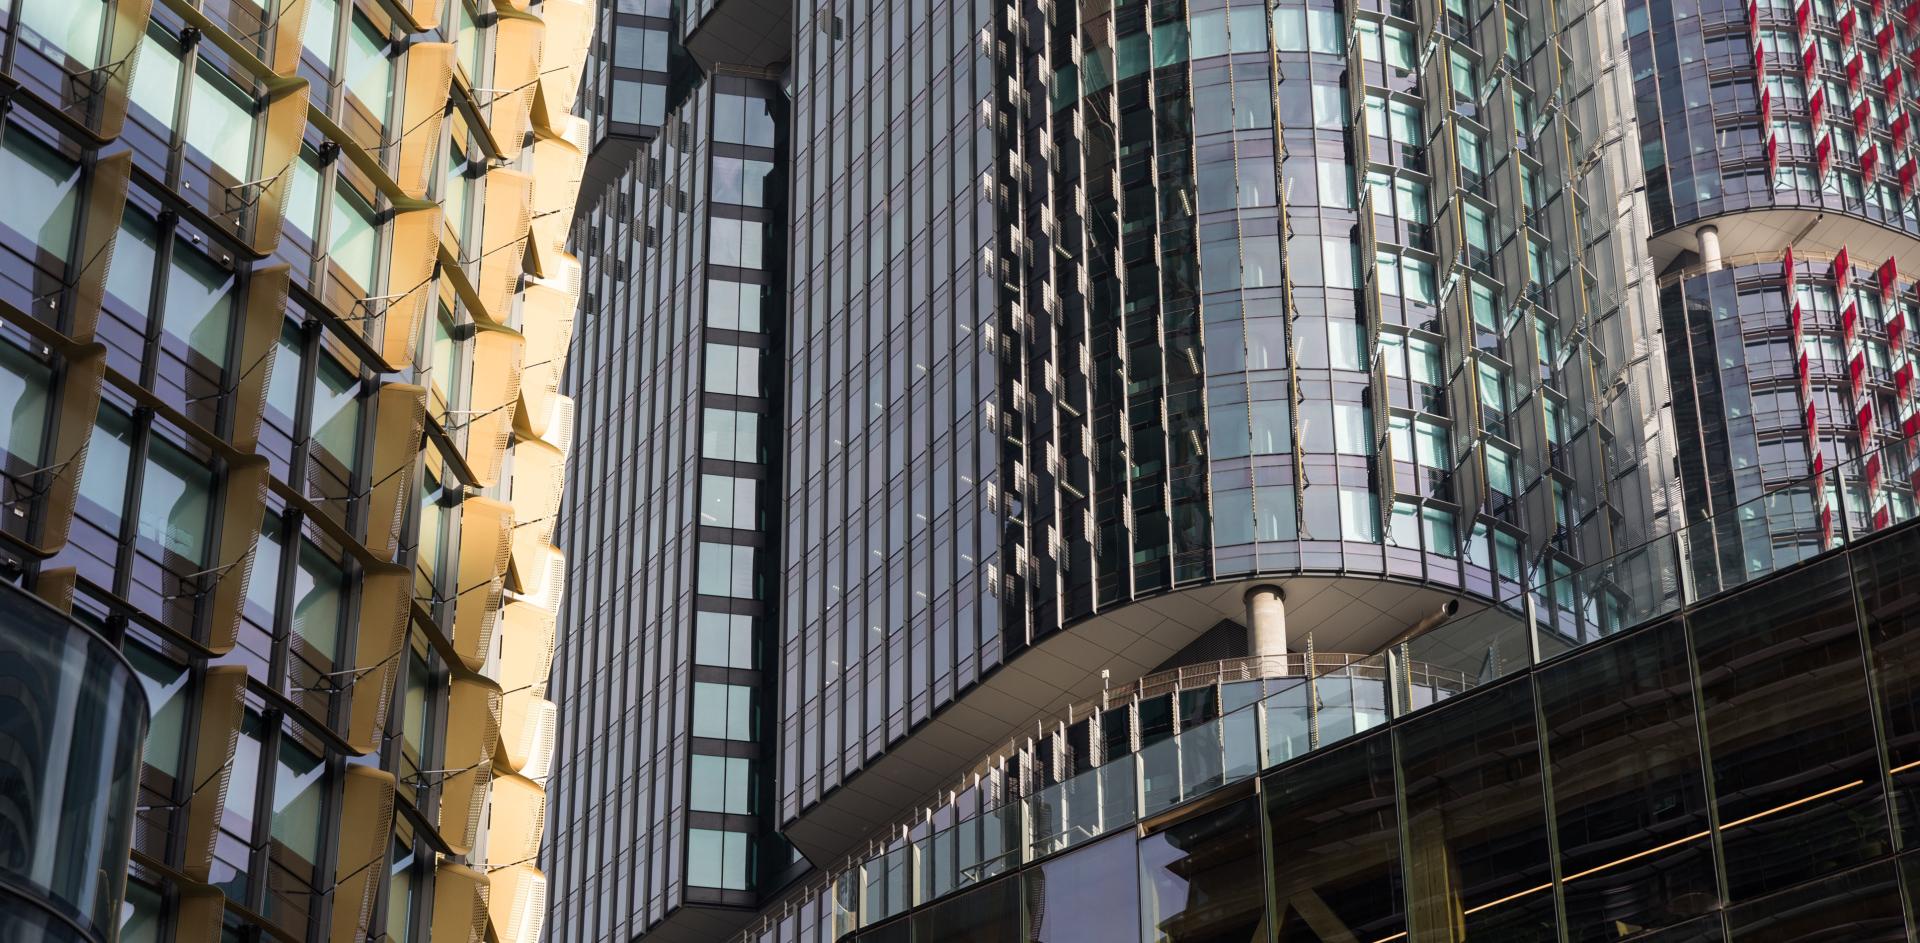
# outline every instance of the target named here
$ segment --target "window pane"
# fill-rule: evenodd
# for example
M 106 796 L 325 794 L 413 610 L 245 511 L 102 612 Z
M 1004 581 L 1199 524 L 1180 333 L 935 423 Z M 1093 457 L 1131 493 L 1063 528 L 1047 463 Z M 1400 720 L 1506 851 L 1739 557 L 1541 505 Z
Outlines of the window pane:
M 1875 747 L 1846 560 L 1833 558 L 1802 569 L 1799 580 L 1770 583 L 1703 605 L 1690 619 L 1699 673 L 1702 711 L 1726 864 L 1726 884 L 1735 901 L 1782 888 L 1882 853 L 1890 842 L 1875 757 Z
M 310 237 L 317 233 L 322 206 L 321 195 L 320 172 L 311 155 L 304 149 L 298 159 L 293 162 L 286 199 L 285 221 Z
M 1464 925 L 1464 939 L 1495 939 L 1517 943 L 1558 939 L 1531 687 L 1522 681 L 1479 692 L 1444 711 L 1419 717 L 1398 731 L 1407 820 L 1407 850 L 1411 864 L 1409 919 L 1411 939 L 1454 938 L 1452 928 Z
M 129 643 L 122 649 L 139 675 L 146 693 L 151 713 L 151 720 L 143 756 L 146 764 L 171 776 L 178 776 L 187 701 L 186 692 L 189 676 L 186 670 L 137 643 Z
M 321 758 L 302 748 L 291 736 L 281 737 L 273 803 L 274 809 L 271 825 L 271 836 L 288 850 L 310 863 L 318 860 L 325 795 L 325 779 L 326 767 Z
M 216 166 L 237 180 L 245 180 L 250 166 L 253 119 L 244 94 L 228 80 L 202 69 L 194 77 L 186 138 L 188 143 L 212 160 Z
M 103 403 L 90 439 L 80 485 L 80 496 L 95 507 L 81 516 L 105 530 L 118 532 L 126 498 L 127 470 L 131 461 L 131 421 L 123 412 Z
M 1717 898 L 1693 698 L 1682 627 L 1675 621 L 1605 644 L 1541 671 L 1536 679 L 1552 776 L 1552 790 L 1569 936 L 1575 942 L 1617 938 L 1616 926 L 1660 926 L 1704 912 Z
M 709 281 L 707 323 L 712 327 L 751 332 L 761 331 L 760 307 L 762 286 L 719 280 Z
M 1880 862 L 1806 886 L 1795 888 L 1758 901 L 1729 908 L 1727 916 L 1731 943 L 1893 943 L 1908 940 L 1895 862 Z
M 741 668 L 754 668 L 752 626 L 752 617 L 748 615 L 701 611 L 696 613 L 695 660 L 696 664 Z
M 134 78 L 129 87 L 129 100 L 162 127 L 172 128 L 176 115 L 181 67 L 179 56 L 150 33 L 142 36 Z
M 757 348 L 715 343 L 706 345 L 706 367 L 705 390 L 711 392 L 744 396 L 763 396 L 760 378 L 761 351 Z
M 1026 882 L 1031 916 L 1035 924 L 1033 939 L 1071 943 L 1134 939 L 1140 934 L 1138 896 L 1142 885 L 1137 876 L 1136 843 L 1131 831 L 1046 860 Z
M 338 0 L 309 0 L 309 8 L 306 15 L 302 38 L 305 49 L 322 62 L 332 63 L 338 32 L 338 21 L 339 15 Z
M 264 512 L 262 532 L 256 547 L 246 594 L 251 616 L 270 626 L 276 613 L 282 547 L 281 530 L 281 518 L 271 512 Z
M 333 262 L 357 282 L 360 288 L 370 290 L 374 288 L 375 263 L 378 243 L 378 233 L 372 212 L 342 184 L 336 187 L 333 197 L 330 221 L 332 235 L 330 252 Z
M 25 350 L 10 342 L 0 341 L 0 467 L 12 465 L 16 471 L 37 467 L 41 459 L 45 430 L 48 391 L 51 380 L 51 370 Z
M 1895 808 L 1902 811 L 1898 825 L 1903 835 L 1902 848 L 1920 840 L 1920 818 L 1905 810 L 1920 809 L 1920 750 L 1920 531 L 1910 529 L 1859 547 L 1853 554 L 1871 653 L 1872 674 L 1888 753 L 1887 760 L 1896 797 Z
M 702 456 L 706 458 L 748 462 L 758 462 L 757 433 L 758 415 L 754 413 L 714 408 L 704 408 Z
M 149 458 L 143 474 L 139 518 L 139 536 L 196 565 L 204 562 L 214 474 L 205 462 L 193 457 L 162 439 L 154 438 L 149 445 Z
M 392 62 L 385 57 L 386 39 L 362 16 L 355 14 L 348 38 L 346 72 L 349 89 L 378 121 L 385 123 L 392 84 Z
M 1364 741 L 1325 750 L 1261 782 L 1269 824 L 1275 923 L 1280 943 L 1325 940 L 1315 929 L 1335 920 L 1355 939 L 1367 942 L 1393 938 L 1404 930 L 1401 871 L 1390 744 L 1385 736 L 1371 736 Z
M 358 377 L 330 357 L 322 357 L 318 365 L 313 400 L 312 426 L 314 439 L 334 457 L 351 468 L 356 463 L 361 407 L 357 396 L 360 386 Z
M 8 180 L 7 199 L 0 202 L 0 221 L 35 244 L 43 251 L 64 260 L 68 254 L 81 174 L 79 166 L 32 137 L 18 126 L 5 125 L 5 138 L 0 143 L 0 180 Z
M 112 296 L 141 316 L 146 316 L 149 312 L 157 259 L 159 254 L 157 226 L 148 216 L 130 208 L 123 216 L 120 229 L 113 246 L 107 277 L 107 289 Z
M 691 757 L 692 790 L 690 808 L 695 811 L 737 814 L 752 814 L 750 760 L 743 758 L 711 756 L 696 754 Z
M 755 507 L 757 484 L 754 480 L 718 475 L 702 474 L 701 523 L 710 526 L 751 529 L 757 526 Z
M 748 835 L 740 833 L 695 828 L 688 830 L 688 851 L 687 880 L 690 885 L 711 888 L 743 890 L 749 886 Z
M 299 381 L 302 363 L 303 340 L 297 328 L 287 325 L 283 329 L 268 385 L 266 404 L 290 429 L 291 420 L 298 414 Z
M 752 700 L 753 689 L 744 686 L 702 682 L 695 682 L 693 686 L 693 735 L 699 737 L 747 741 L 753 739 L 754 715 Z
M 42 41 L 36 45 L 58 62 L 62 53 L 84 70 L 100 66 L 99 53 L 106 10 L 105 3 L 94 0 L 25 0 L 21 12 L 21 24 Z
M 1251 940 L 1260 934 L 1266 915 L 1258 800 L 1250 797 L 1218 811 L 1178 823 L 1139 841 L 1141 888 L 1141 939 L 1155 943 L 1200 943 L 1218 940 Z
M 699 546 L 698 592 L 705 595 L 750 599 L 759 598 L 759 587 L 754 570 L 755 548 L 751 547 L 702 541 Z
M 345 576 L 340 567 L 315 545 L 303 539 L 295 576 L 293 627 L 298 637 L 310 647 L 303 655 L 321 660 L 322 667 L 338 660 L 339 634 L 346 588 Z
M 220 266 L 185 239 L 176 238 L 170 262 L 163 323 L 167 333 L 216 368 L 225 365 L 232 310 L 232 293 L 237 282 L 234 273 Z

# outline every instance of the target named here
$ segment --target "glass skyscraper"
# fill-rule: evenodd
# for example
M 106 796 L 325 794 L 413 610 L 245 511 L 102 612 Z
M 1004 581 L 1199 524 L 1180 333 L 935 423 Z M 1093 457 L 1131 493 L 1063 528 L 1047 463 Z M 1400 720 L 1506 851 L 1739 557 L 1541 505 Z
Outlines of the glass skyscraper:
M 595 23 L 587 1 L 19 0 L 0 7 L 0 361 L 0 582 L 5 582 L 0 795 L 0 936 L 12 940 L 530 942 L 541 938 L 546 884 L 538 864 L 555 712 L 546 688 L 565 563 L 551 542 L 573 411 L 558 389 L 579 293 L 579 264 L 565 248 L 590 130 L 573 112 Z M 16 908 L 37 894 L 52 923 Z
M 592 67 L 587 195 L 571 232 L 586 281 L 572 387 L 583 417 L 558 542 L 572 554 L 556 672 L 561 718 L 548 863 L 556 939 L 995 942 L 1915 939 L 1906 667 L 1916 486 L 1920 143 L 1913 127 L 1920 6 L 1824 0 L 1431 0 L 1022 0 L 1015 2 L 706 0 L 608 7 Z

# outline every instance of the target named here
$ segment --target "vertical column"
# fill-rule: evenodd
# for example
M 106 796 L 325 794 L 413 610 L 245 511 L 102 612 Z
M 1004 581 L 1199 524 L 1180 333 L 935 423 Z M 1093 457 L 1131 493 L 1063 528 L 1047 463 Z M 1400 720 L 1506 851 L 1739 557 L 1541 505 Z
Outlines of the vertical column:
M 1249 654 L 1256 657 L 1283 656 L 1287 653 L 1286 622 L 1283 590 L 1276 585 L 1264 584 L 1248 590 L 1244 596 Z

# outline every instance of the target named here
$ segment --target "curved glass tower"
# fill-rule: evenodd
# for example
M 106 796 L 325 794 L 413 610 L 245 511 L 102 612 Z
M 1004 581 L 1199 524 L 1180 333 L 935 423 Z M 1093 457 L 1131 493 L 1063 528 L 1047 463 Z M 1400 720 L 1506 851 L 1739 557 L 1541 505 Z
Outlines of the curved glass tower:
M 1346 702 L 1311 701 L 1301 744 L 1373 724 L 1394 697 L 1437 699 L 1533 661 L 1536 646 L 1489 636 L 1407 648 L 1442 619 L 1488 607 L 1516 611 L 1547 581 L 1663 531 L 1673 503 L 1650 275 L 1638 260 L 1646 229 L 1627 74 L 1613 65 L 1624 12 L 1608 2 L 1574 14 L 1542 2 L 1012 3 L 715 0 L 686 6 L 672 26 L 637 6 L 610 14 L 611 94 L 586 101 L 596 135 L 575 243 L 587 280 L 573 386 L 584 420 L 559 536 L 577 576 L 561 630 L 553 932 L 704 940 L 741 923 L 808 864 L 824 871 L 901 838 L 901 822 L 1001 803 L 1270 692 L 1273 685 L 1336 671 Z M 1539 605 L 1606 623 L 1628 599 L 1603 589 Z M 645 84 L 639 125 L 620 97 L 626 66 Z M 1150 703 L 1164 689 L 1183 692 L 1166 718 Z

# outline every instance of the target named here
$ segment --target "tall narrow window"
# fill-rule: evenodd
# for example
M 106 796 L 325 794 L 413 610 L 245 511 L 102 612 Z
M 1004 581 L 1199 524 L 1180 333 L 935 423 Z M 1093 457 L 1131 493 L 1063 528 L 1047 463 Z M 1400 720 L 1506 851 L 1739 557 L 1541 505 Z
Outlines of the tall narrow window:
M 183 344 L 215 369 L 225 365 L 236 281 L 235 273 L 220 265 L 200 251 L 188 239 L 176 238 L 169 266 L 163 326 L 167 334 Z
M 204 64 L 195 74 L 192 84 L 186 139 L 193 148 L 205 155 L 221 170 L 237 180 L 248 180 L 253 127 L 252 103 L 249 97 L 228 79 Z
M 70 250 L 81 175 L 79 164 L 41 142 L 20 126 L 6 124 L 0 144 L 0 180 L 8 181 L 7 198 L 0 201 L 0 222 L 33 243 L 43 252 L 64 261 Z
M 348 38 L 346 70 L 348 88 L 378 122 L 384 123 L 387 117 L 393 82 L 393 64 L 386 56 L 387 40 L 365 17 L 355 13 Z

